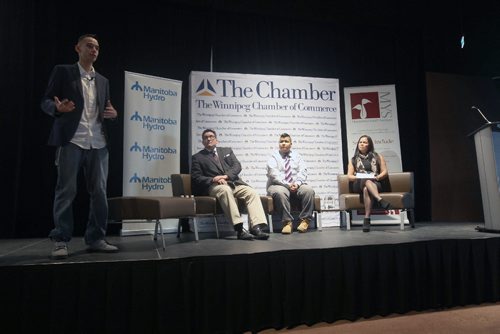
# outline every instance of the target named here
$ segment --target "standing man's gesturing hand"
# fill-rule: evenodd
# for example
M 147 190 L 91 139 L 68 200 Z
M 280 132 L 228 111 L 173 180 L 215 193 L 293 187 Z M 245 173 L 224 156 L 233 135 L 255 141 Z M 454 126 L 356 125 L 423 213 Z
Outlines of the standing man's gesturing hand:
M 74 111 L 75 107 L 75 105 L 73 101 L 67 99 L 63 99 L 61 102 L 57 96 L 54 96 L 54 100 L 56 108 L 57 111 L 61 113 L 71 112 Z
M 113 119 L 117 117 L 117 112 L 108 99 L 103 117 L 106 119 Z

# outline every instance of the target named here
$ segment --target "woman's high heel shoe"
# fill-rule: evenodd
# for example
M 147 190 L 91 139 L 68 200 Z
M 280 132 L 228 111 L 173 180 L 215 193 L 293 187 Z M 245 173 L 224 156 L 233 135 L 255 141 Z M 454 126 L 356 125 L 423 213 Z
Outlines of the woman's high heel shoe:
M 371 222 L 370 218 L 364 218 L 363 221 L 363 232 L 369 232 L 370 230 L 370 220 Z

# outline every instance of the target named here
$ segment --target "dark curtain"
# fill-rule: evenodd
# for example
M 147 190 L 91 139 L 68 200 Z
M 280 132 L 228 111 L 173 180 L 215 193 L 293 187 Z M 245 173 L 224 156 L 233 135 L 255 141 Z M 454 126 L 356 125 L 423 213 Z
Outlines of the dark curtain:
M 319 1 L 228 2 L 220 0 L 147 2 L 132 5 L 100 3 L 87 9 L 80 4 L 51 0 L 40 2 L 22 1 L 0 2 L 0 40 L 2 47 L 0 61 L 3 71 L 0 125 L 4 147 L 1 163 L 4 189 L 0 238 L 46 236 L 52 226 L 52 202 L 56 173 L 53 165 L 54 149 L 45 145 L 53 120 L 39 109 L 39 103 L 52 68 L 56 64 L 77 62 L 77 55 L 73 48 L 79 35 L 86 33 L 97 33 L 101 46 L 101 53 L 94 67 L 110 79 L 112 100 L 118 111 L 123 111 L 124 71 L 136 72 L 183 81 L 181 129 L 181 172 L 189 172 L 189 136 L 188 84 L 190 71 L 209 71 L 213 52 L 213 71 L 263 74 L 336 78 L 340 80 L 339 100 L 343 109 L 342 88 L 352 86 L 396 84 L 403 170 L 416 172 L 416 220 L 429 220 L 430 204 L 428 197 L 430 187 L 427 121 L 425 98 L 425 69 L 483 75 L 497 69 L 498 42 L 478 38 L 481 27 L 497 31 L 498 11 L 487 11 L 488 20 L 478 20 L 478 10 L 463 10 L 463 16 L 458 15 L 457 7 L 434 6 L 430 8 L 388 0 L 376 4 L 361 2 L 327 3 Z M 121 196 L 123 118 L 110 125 L 110 174 L 108 182 L 108 196 Z M 486 58 L 474 55 L 473 51 L 457 50 L 449 40 L 457 41 L 454 27 L 462 18 L 481 52 L 493 48 Z M 75 235 L 84 231 L 88 202 L 83 187 L 74 204 Z M 353 154 L 343 147 L 344 162 Z M 495 36 L 491 31 L 486 36 Z
M 343 248 L 296 250 L 267 253 L 177 259 L 158 261 L 123 261 L 100 263 L 76 263 L 53 266 L 0 266 L 0 290 L 2 298 L 0 317 L 5 328 L 15 328 L 17 333 L 29 333 L 41 330 L 52 333 L 242 333 L 248 331 L 256 332 L 271 328 L 279 329 L 325 322 L 331 323 L 340 320 L 353 320 L 413 311 L 432 310 L 499 301 L 500 297 L 500 238 L 456 239 L 425 241 L 414 243 L 356 246 Z
M 56 174 L 53 160 L 55 149 L 46 145 L 52 122 L 52 118 L 41 111 L 39 104 L 52 67 L 60 63 L 75 63 L 78 59 L 74 47 L 79 36 L 85 33 L 97 33 L 101 47 L 99 58 L 95 65 L 95 69 L 110 79 L 112 102 L 119 112 L 123 111 L 124 71 L 143 73 L 183 81 L 181 169 L 188 171 L 187 153 L 188 119 L 187 100 L 188 77 L 191 70 L 209 71 L 210 45 L 209 33 L 212 20 L 210 11 L 185 5 L 159 5 L 143 7 L 109 5 L 104 3 L 92 10 L 81 8 L 76 4 L 49 1 L 44 3 L 33 3 L 29 0 L 13 3 L 1 2 L 2 27 L 0 34 L 3 49 L 8 51 L 0 54 L 1 64 L 6 70 L 8 80 L 2 80 L 2 91 L 7 92 L 8 99 L 2 99 L 1 122 L 3 141 L 6 145 L 2 161 L 2 169 L 5 176 L 5 195 L 2 205 L 3 220 L 0 224 L 0 237 L 45 237 L 52 227 L 52 205 Z M 108 122 L 110 137 L 110 166 L 108 182 L 108 196 L 121 196 L 123 153 L 122 155 L 123 117 L 114 122 Z M 80 190 L 74 201 L 75 235 L 82 235 L 87 219 L 88 201 L 82 177 L 79 177 Z

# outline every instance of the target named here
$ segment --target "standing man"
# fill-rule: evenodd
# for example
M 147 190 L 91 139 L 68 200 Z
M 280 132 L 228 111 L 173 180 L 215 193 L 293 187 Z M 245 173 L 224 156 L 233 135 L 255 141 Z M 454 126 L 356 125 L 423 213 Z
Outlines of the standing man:
M 41 109 L 55 119 L 47 144 L 57 147 L 55 161 L 58 172 L 53 211 L 55 227 L 48 236 L 56 243 L 51 255 L 56 259 L 66 258 L 68 254 L 67 244 L 72 237 L 74 223 L 73 218 L 72 203 L 77 192 L 77 177 L 79 170 L 83 169 L 90 198 L 89 215 L 84 239 L 89 251 L 106 252 L 116 252 L 119 248 L 104 241 L 106 232 L 108 211 L 106 189 L 108 170 L 108 151 L 104 120 L 117 118 L 117 112 L 110 102 L 109 85 L 108 79 L 96 72 L 93 65 L 99 55 L 99 44 L 95 35 L 87 34 L 79 38 L 75 48 L 79 58 L 76 64 L 55 66 L 50 76 L 47 88 L 41 102 Z
M 282 217 L 282 222 L 283 226 L 282 231 L 283 234 L 291 234 L 293 217 L 291 214 L 291 200 L 299 200 L 301 204 L 302 209 L 299 216 L 300 223 L 296 229 L 302 233 L 306 232 L 313 215 L 315 193 L 312 187 L 306 184 L 307 178 L 307 168 L 305 163 L 300 154 L 291 150 L 292 142 L 290 135 L 286 133 L 280 134 L 279 145 L 279 151 L 273 153 L 267 164 L 267 178 L 268 176 L 267 188 L 268 194 L 273 197 L 274 204 L 278 212 Z
M 231 221 L 237 234 L 237 238 L 243 240 L 250 240 L 254 239 L 267 240 L 269 236 L 260 229 L 268 224 L 267 222 L 260 198 L 257 192 L 242 180 L 238 177 L 242 169 L 240 163 L 234 154 L 231 148 L 217 147 L 218 142 L 216 132 L 211 129 L 205 129 L 202 134 L 202 142 L 205 148 L 192 156 L 191 176 L 192 178 L 193 192 L 196 195 L 208 195 L 216 197 L 225 214 L 226 218 Z M 237 203 L 239 198 L 244 199 L 247 208 L 249 220 L 250 232 L 244 229 Z

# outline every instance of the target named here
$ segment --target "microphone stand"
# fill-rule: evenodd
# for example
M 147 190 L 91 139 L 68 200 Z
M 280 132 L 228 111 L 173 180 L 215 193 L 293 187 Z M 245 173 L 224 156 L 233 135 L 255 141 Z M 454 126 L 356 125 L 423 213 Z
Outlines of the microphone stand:
M 480 109 L 475 106 L 471 106 L 471 109 L 474 109 L 478 111 L 482 117 L 487 123 L 487 124 L 491 124 L 491 123 L 485 116 L 481 111 Z

